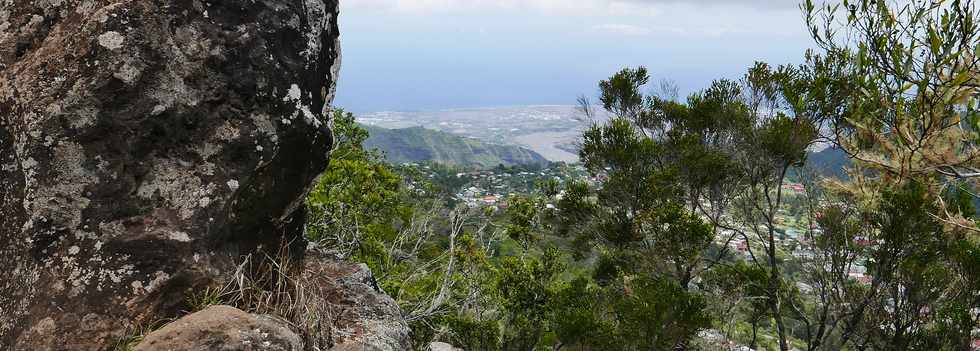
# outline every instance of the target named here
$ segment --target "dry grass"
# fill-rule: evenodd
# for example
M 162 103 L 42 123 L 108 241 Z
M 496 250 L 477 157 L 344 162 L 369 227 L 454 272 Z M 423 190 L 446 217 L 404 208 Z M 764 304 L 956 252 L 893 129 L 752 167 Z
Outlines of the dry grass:
M 130 326 L 126 332 L 125 336 L 116 341 L 110 350 L 117 351 L 132 351 L 141 342 L 142 342 L 146 335 L 164 326 L 169 321 L 163 320 L 159 320 L 148 323 L 141 323 Z
M 280 318 L 299 331 L 305 342 L 307 350 L 328 350 L 332 345 L 331 339 L 332 325 L 329 313 L 330 306 L 299 278 L 301 270 L 290 258 L 291 256 L 284 249 L 274 257 L 264 254 L 257 259 L 251 255 L 245 257 L 228 280 L 216 286 L 208 287 L 187 297 L 188 314 L 200 311 L 215 305 L 229 305 L 250 313 L 270 315 Z M 117 341 L 111 348 L 115 351 L 131 351 L 151 332 L 164 326 L 169 321 L 159 321 L 148 324 L 135 325 L 127 331 L 126 336 Z M 285 249 L 289 245 L 282 245 Z
M 198 311 L 213 305 L 229 305 L 251 313 L 271 315 L 283 319 L 300 332 L 305 341 L 307 350 L 327 350 L 331 346 L 331 322 L 329 314 L 330 307 L 321 299 L 299 277 L 300 271 L 284 248 L 275 258 L 265 254 L 257 259 L 251 255 L 245 257 L 232 276 L 223 286 L 216 288 L 209 288 L 188 298 L 188 304 L 192 311 Z

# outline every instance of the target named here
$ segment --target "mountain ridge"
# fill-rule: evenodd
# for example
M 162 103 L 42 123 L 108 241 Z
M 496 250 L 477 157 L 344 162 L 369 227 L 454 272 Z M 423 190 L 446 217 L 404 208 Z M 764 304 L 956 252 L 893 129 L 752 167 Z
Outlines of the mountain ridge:
M 501 165 L 507 166 L 548 163 L 548 160 L 536 152 L 520 146 L 491 144 L 477 139 L 464 137 L 445 132 L 417 126 L 405 128 L 389 129 L 371 125 L 361 124 L 369 133 L 369 137 L 365 142 L 365 147 L 379 149 L 390 163 L 404 163 L 430 161 L 449 165 L 486 168 Z

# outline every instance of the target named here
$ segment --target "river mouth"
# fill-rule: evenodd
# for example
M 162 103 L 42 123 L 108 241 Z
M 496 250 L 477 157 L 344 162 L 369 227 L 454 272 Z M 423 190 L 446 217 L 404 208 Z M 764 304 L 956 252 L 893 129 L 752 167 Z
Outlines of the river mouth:
M 562 131 L 560 132 L 541 132 L 522 135 L 513 137 L 512 140 L 514 143 L 527 148 L 538 153 L 550 161 L 557 162 L 561 162 L 574 163 L 579 161 L 578 155 L 562 149 L 557 146 L 566 144 L 581 137 L 581 131 Z

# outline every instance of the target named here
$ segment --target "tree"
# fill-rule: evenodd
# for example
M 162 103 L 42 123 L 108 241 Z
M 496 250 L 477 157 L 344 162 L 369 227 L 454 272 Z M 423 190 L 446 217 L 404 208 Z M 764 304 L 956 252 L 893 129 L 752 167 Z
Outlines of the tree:
M 378 244 L 378 239 L 371 234 L 383 235 L 384 229 L 377 226 L 387 223 L 393 218 L 399 218 L 404 209 L 401 202 L 401 179 L 375 152 L 364 150 L 362 145 L 368 136 L 367 131 L 356 124 L 353 114 L 338 110 L 332 114 L 336 147 L 331 152 L 331 161 L 326 171 L 320 177 L 306 200 L 310 213 L 309 238 L 315 241 L 326 241 L 345 255 L 357 254 L 357 250 Z M 365 229 L 377 229 L 370 233 L 365 233 Z
M 368 264 L 380 287 L 398 303 L 413 332 L 413 342 L 418 349 L 427 346 L 432 340 L 443 337 L 459 341 L 465 346 L 496 345 L 499 334 L 492 331 L 478 332 L 472 328 L 483 328 L 495 323 L 487 323 L 483 312 L 493 309 L 494 282 L 496 278 L 491 266 L 489 252 L 501 235 L 483 212 L 462 207 L 451 207 L 435 197 L 430 185 L 415 179 L 415 188 L 405 186 L 406 180 L 374 150 L 365 150 L 362 143 L 368 136 L 367 131 L 356 124 L 354 115 L 337 110 L 334 114 L 333 123 L 337 146 L 331 153 L 331 163 L 318 180 L 306 201 L 311 218 L 307 232 L 310 240 L 345 257 Z
M 974 188 L 980 173 L 980 114 L 978 110 L 980 79 L 980 13 L 974 2 L 957 0 L 894 2 L 875 0 L 849 0 L 816 6 L 809 0 L 803 5 L 812 34 L 822 52 L 813 65 L 830 84 L 826 95 L 816 99 L 826 105 L 839 106 L 825 116 L 831 140 L 858 160 L 861 166 L 881 174 L 875 178 L 889 184 L 901 184 L 911 179 L 934 182 L 926 188 L 938 199 L 940 194 L 958 180 L 968 180 Z M 947 211 L 949 207 L 941 203 L 936 214 L 952 224 L 976 231 L 976 223 Z M 837 62 L 829 66 L 820 62 Z
M 808 148 L 815 142 L 817 135 L 816 123 L 803 107 L 794 102 L 803 94 L 797 89 L 807 84 L 799 81 L 806 79 L 797 68 L 782 65 L 774 70 L 765 63 L 757 63 L 743 78 L 747 105 L 753 118 L 752 126 L 745 131 L 747 136 L 739 149 L 744 178 L 735 198 L 734 223 L 722 225 L 741 236 L 746 243 L 753 242 L 762 247 L 762 251 L 749 250 L 751 261 L 768 272 L 767 297 L 770 309 L 770 317 L 775 321 L 780 349 L 785 351 L 789 349 L 787 330 L 784 321 L 787 301 L 782 293 L 784 284 L 781 272 L 782 262 L 778 256 L 780 249 L 776 234 L 779 212 L 783 204 L 783 185 L 791 169 L 804 165 Z
M 508 326 L 507 332 L 503 337 L 502 350 L 532 350 L 538 345 L 548 326 L 548 317 L 547 310 L 553 295 L 552 285 L 556 277 L 563 269 L 560 261 L 560 253 L 556 250 L 548 250 L 541 259 L 531 257 L 523 258 L 507 257 L 502 259 L 497 270 L 497 289 L 500 295 L 504 312 L 505 322 Z
M 730 323 L 736 322 L 735 315 L 732 310 L 739 308 L 746 309 L 741 314 L 745 315 L 751 327 L 751 335 L 749 343 L 749 348 L 755 349 L 758 341 L 758 333 L 760 325 L 769 316 L 768 293 L 768 272 L 756 265 L 748 264 L 741 261 L 737 261 L 731 264 L 722 265 L 710 272 L 706 278 L 706 288 L 713 290 L 716 303 L 722 304 L 721 316 Z
M 926 349 L 946 350 L 965 349 L 970 341 L 971 330 L 980 322 L 975 309 L 979 304 L 976 274 L 966 272 L 980 268 L 973 256 L 980 250 L 961 228 L 950 233 L 941 220 L 932 215 L 936 207 L 923 183 L 912 182 L 900 187 L 890 187 L 881 192 L 881 206 L 872 208 L 851 201 L 844 192 L 827 196 L 841 196 L 823 206 L 818 220 L 823 232 L 813 237 L 817 254 L 808 266 L 806 280 L 815 287 L 817 299 L 807 316 L 802 315 L 810 332 L 807 339 L 810 350 L 851 348 L 883 350 Z M 866 267 L 867 271 L 860 281 L 849 274 L 855 266 Z
M 534 198 L 526 197 L 517 197 L 512 199 L 506 212 L 509 218 L 509 224 L 507 224 L 505 231 L 506 235 L 520 244 L 522 249 L 522 257 L 527 254 L 535 240 L 538 239 L 535 232 L 538 228 L 537 226 L 539 222 L 538 215 L 538 204 Z
M 979 305 L 975 275 L 967 272 L 976 269 L 972 253 L 978 251 L 972 189 L 976 189 L 978 153 L 977 115 L 980 39 L 977 8 L 972 1 L 914 1 L 846 0 L 816 7 L 811 0 L 802 5 L 820 54 L 808 54 L 806 69 L 811 78 L 800 103 L 819 120 L 826 139 L 847 152 L 857 163 L 848 182 L 828 182 L 828 194 L 815 206 L 821 232 L 812 235 L 817 253 L 806 274 L 816 289 L 817 302 L 805 313 L 797 314 L 807 324 L 809 349 L 966 349 L 970 338 L 968 330 L 976 326 L 980 317 L 974 312 Z M 848 277 L 849 266 L 867 265 L 865 281 L 859 283 Z
M 610 333 L 620 336 L 625 346 L 637 342 L 651 349 L 668 349 L 684 346 L 699 328 L 705 326 L 703 297 L 694 282 L 722 257 L 707 257 L 732 193 L 737 190 L 743 176 L 735 148 L 745 144 L 748 131 L 756 127 L 748 106 L 741 99 L 740 85 L 730 81 L 717 81 L 704 91 L 690 96 L 686 103 L 640 93 L 650 79 L 645 68 L 623 69 L 600 84 L 601 105 L 615 117 L 607 123 L 594 125 L 584 133 L 580 155 L 586 168 L 596 176 L 604 176 L 607 180 L 594 193 L 579 184 L 569 184 L 559 205 L 559 227 L 562 234 L 575 235 L 579 249 L 599 251 L 593 276 L 611 305 L 593 307 L 613 317 Z M 654 297 L 683 305 L 684 313 L 672 309 L 675 305 L 650 304 L 640 308 L 632 304 Z M 660 321 L 642 328 L 625 322 L 642 319 Z M 640 297 L 636 286 L 641 286 L 650 296 Z
M 578 347 L 589 346 L 595 349 L 611 349 L 616 343 L 612 333 L 614 329 L 612 321 L 602 318 L 602 290 L 587 277 L 580 276 L 557 288 L 548 308 L 553 325 L 552 327 L 559 341 L 555 349 L 560 349 L 567 346 L 572 347 Z

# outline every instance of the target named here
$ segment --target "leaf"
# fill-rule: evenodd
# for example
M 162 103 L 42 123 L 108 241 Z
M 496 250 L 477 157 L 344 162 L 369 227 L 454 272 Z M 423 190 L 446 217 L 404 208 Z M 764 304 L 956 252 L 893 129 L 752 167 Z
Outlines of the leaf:
M 971 72 L 967 70 L 965 70 L 960 72 L 952 82 L 952 85 L 957 86 L 963 85 L 965 83 L 971 78 Z
M 938 33 L 934 28 L 930 28 L 928 31 L 930 39 L 930 49 L 933 55 L 938 56 L 940 51 L 941 43 Z

